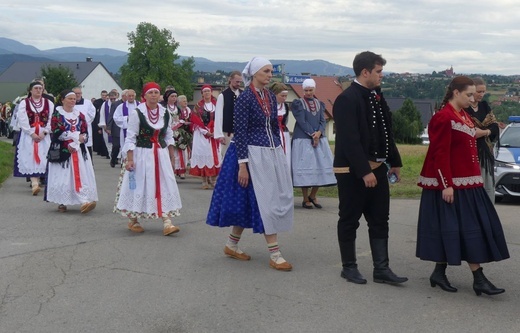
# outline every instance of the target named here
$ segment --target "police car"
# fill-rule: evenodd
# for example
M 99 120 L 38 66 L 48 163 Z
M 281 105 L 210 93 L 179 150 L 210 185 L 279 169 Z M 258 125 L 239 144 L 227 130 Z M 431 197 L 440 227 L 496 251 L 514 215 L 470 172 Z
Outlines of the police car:
M 495 189 L 496 201 L 499 201 L 503 198 L 509 196 L 515 196 L 520 197 L 520 116 L 510 116 L 509 118 L 510 124 L 501 132 L 499 144 L 495 145 L 495 166 L 494 170 L 495 180 Z

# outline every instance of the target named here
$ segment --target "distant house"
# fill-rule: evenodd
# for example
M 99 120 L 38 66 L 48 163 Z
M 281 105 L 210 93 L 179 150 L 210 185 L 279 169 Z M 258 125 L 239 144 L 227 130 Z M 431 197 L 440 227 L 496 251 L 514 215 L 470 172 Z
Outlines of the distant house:
M 83 62 L 15 62 L 0 75 L 0 101 L 14 100 L 17 96 L 25 94 L 30 83 L 33 79 L 41 76 L 41 69 L 46 66 L 57 67 L 68 67 L 72 72 L 76 80 L 82 88 L 83 97 L 87 99 L 95 98 L 99 98 L 102 90 L 110 91 L 112 89 L 123 90 L 112 77 L 104 65 L 100 62 L 87 61 Z
M 411 99 L 419 111 L 421 115 L 422 124 L 424 128 L 426 128 L 431 118 L 435 112 L 436 108 L 436 104 L 435 100 L 429 99 Z M 385 98 L 389 107 L 392 113 L 398 110 L 404 105 L 405 98 L 395 98 L 389 97 L 391 98 Z
M 335 141 L 335 128 L 332 114 L 333 104 L 338 95 L 345 89 L 336 77 L 329 77 L 331 76 L 323 77 L 313 76 L 312 79 L 316 82 L 315 97 L 324 103 L 326 108 L 325 112 L 326 128 L 326 132 L 325 134 L 330 141 Z M 305 95 L 301 84 L 287 84 L 290 88 L 287 102 L 291 103 L 295 99 L 301 98 Z M 288 122 L 288 127 L 291 132 L 293 131 L 295 124 L 295 120 L 291 112 Z

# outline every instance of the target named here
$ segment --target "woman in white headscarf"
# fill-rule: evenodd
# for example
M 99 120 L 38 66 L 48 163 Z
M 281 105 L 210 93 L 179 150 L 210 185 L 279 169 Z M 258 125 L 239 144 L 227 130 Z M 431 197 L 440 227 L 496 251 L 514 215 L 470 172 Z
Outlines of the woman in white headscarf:
M 301 84 L 304 91 L 304 97 L 293 101 L 291 106 L 291 110 L 295 118 L 296 122 L 293 133 L 292 148 L 292 172 L 294 187 L 302 188 L 303 200 L 302 207 L 307 209 L 318 208 L 322 208 L 316 197 L 319 187 L 324 186 L 332 186 L 336 185 L 336 179 L 333 170 L 333 159 L 331 150 L 327 139 L 325 135 L 325 130 L 326 122 L 324 117 L 325 107 L 324 103 L 318 100 L 314 95 L 316 84 L 313 79 L 307 79 Z M 309 194 L 309 188 L 312 188 Z
M 237 99 L 234 110 L 234 137 L 227 151 L 213 195 L 207 218 L 207 224 L 222 227 L 233 226 L 223 252 L 229 257 L 240 260 L 248 260 L 252 258 L 237 247 L 244 228 L 252 228 L 254 233 L 264 233 L 270 255 L 270 268 L 289 272 L 293 266 L 283 258 L 278 246 L 277 233 L 291 230 L 293 223 L 293 198 L 291 178 L 283 148 L 281 144 L 277 116 L 277 104 L 275 95 L 266 88 L 272 76 L 272 65 L 267 59 L 255 57 L 247 65 L 242 73 L 246 89 Z

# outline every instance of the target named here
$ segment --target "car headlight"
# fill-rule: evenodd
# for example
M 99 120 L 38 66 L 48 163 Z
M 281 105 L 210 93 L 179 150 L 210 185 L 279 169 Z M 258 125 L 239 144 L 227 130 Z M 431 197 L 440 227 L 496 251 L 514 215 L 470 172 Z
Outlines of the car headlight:
M 498 161 L 495 161 L 495 167 L 509 168 L 512 169 L 516 170 L 520 170 L 520 165 L 514 163 L 510 163 L 501 161 L 496 160 Z

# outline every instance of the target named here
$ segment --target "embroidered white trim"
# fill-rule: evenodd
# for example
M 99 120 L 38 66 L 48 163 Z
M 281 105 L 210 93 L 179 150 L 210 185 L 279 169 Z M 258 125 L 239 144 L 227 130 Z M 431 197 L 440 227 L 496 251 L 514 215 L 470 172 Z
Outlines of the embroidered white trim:
M 424 185 L 427 186 L 438 186 L 439 184 L 437 179 L 435 178 L 431 178 L 420 176 L 418 180 L 419 183 Z
M 459 123 L 453 120 L 451 120 L 452 129 L 455 130 L 465 133 L 472 137 L 475 137 L 476 130 L 475 128 L 471 128 L 465 124 Z
M 482 176 L 472 176 L 470 177 L 459 177 L 453 178 L 453 181 L 454 185 L 459 186 L 465 186 L 477 184 L 483 184 L 483 180 Z

